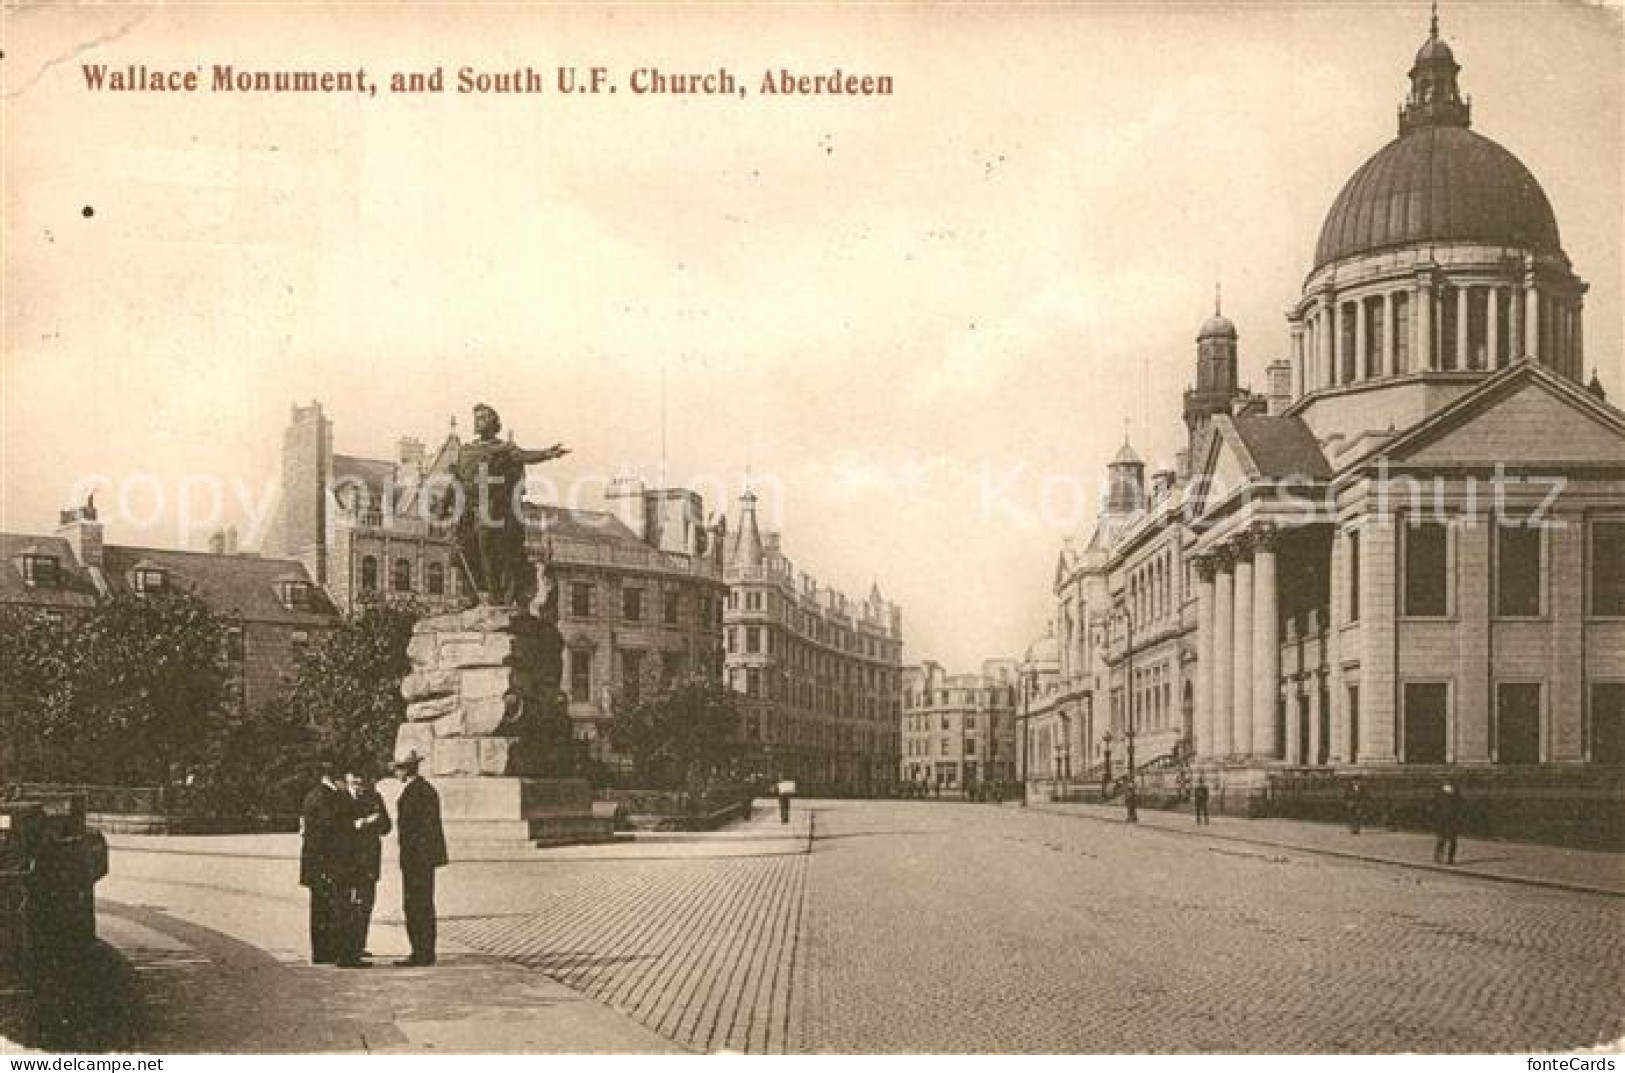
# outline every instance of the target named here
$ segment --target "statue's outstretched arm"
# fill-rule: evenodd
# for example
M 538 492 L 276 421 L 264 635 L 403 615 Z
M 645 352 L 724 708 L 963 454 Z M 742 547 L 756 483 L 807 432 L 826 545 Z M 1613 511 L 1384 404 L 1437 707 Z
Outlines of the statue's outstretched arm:
M 561 444 L 556 444 L 550 447 L 539 450 L 518 450 L 514 456 L 521 464 L 528 465 L 540 463 L 552 460 L 570 453 L 570 449 Z

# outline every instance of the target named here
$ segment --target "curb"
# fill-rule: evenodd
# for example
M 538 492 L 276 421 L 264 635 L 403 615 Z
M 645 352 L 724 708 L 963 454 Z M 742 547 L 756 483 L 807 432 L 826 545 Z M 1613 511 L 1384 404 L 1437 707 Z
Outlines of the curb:
M 1402 867 L 1444 874 L 1533 887 L 1616 898 L 1625 898 L 1625 890 L 1537 877 L 1516 876 L 1426 862 L 1418 862 L 1366 853 L 1289 843 L 1242 835 L 1220 834 L 1154 824 L 1138 825 L 1143 829 L 1185 837 L 1194 837 L 1312 854 L 1362 862 Z M 1030 810 L 1051 815 L 1073 817 L 1120 826 L 1122 821 L 1089 813 L 1058 810 L 1035 804 Z

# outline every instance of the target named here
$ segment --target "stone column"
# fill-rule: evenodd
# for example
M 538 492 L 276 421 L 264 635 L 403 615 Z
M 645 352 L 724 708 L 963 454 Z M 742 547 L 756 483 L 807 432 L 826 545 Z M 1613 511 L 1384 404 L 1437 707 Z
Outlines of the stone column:
M 1233 713 L 1233 741 L 1235 754 L 1243 757 L 1252 755 L 1253 741 L 1252 725 L 1253 603 L 1254 595 L 1253 568 L 1247 536 L 1243 534 L 1237 536 L 1234 588 L 1232 709 Z
M 1335 344 L 1336 316 L 1332 298 L 1328 293 L 1323 299 L 1321 323 L 1317 329 L 1321 337 L 1320 346 L 1323 361 L 1321 373 L 1323 387 L 1335 386 L 1337 382 Z
M 1321 685 L 1320 674 L 1317 672 L 1310 675 L 1306 682 L 1308 711 L 1308 748 L 1306 760 L 1310 765 L 1319 763 L 1321 744 L 1321 722 L 1320 699 Z
M 1378 375 L 1389 376 L 1394 374 L 1396 365 L 1395 352 L 1394 297 L 1392 291 L 1385 291 L 1382 297 L 1382 311 L 1383 326 Z
M 1486 367 L 1491 368 L 1500 367 L 1501 363 L 1499 359 L 1499 331 L 1498 318 L 1500 295 L 1500 289 L 1494 286 L 1486 288 Z
M 1213 757 L 1227 757 L 1234 752 L 1233 720 L 1233 646 L 1234 636 L 1233 607 L 1234 585 L 1233 561 L 1226 549 L 1218 553 L 1215 560 L 1212 644 L 1212 673 L 1209 686 L 1212 699 Z
M 1336 385 L 1344 382 L 1342 376 L 1342 333 L 1341 329 L 1342 311 L 1341 302 L 1333 302 L 1330 308 L 1329 331 L 1330 337 L 1330 383 Z
M 1519 287 L 1514 285 L 1507 288 L 1508 326 L 1506 345 L 1509 363 L 1517 360 L 1521 357 L 1523 334 L 1522 301 Z
M 1540 310 L 1539 293 L 1534 281 L 1530 280 L 1525 284 L 1524 307 L 1524 354 L 1533 360 L 1539 361 L 1541 357 L 1540 349 Z
M 1270 759 L 1279 759 L 1280 749 L 1276 719 L 1278 699 L 1280 694 L 1280 659 L 1277 593 L 1276 530 L 1268 526 L 1254 531 L 1253 573 L 1254 577 L 1252 655 L 1252 735 L 1253 755 Z
M 1456 368 L 1466 369 L 1471 367 L 1470 340 L 1469 326 L 1470 322 L 1469 287 L 1464 284 L 1456 289 L 1457 308 L 1456 321 Z
M 1196 756 L 1216 756 L 1214 748 L 1214 709 L 1212 693 L 1214 650 L 1214 572 L 1212 559 L 1201 555 L 1194 563 L 1198 578 L 1197 596 L 1198 602 L 1196 698 L 1194 726 Z
M 1415 310 L 1414 324 L 1416 336 L 1413 350 L 1416 369 L 1430 371 L 1438 368 L 1438 356 L 1434 346 L 1433 317 L 1433 287 L 1431 277 L 1422 277 L 1418 282 L 1414 300 Z
M 1300 322 L 1292 322 L 1290 329 L 1290 342 L 1292 358 L 1292 383 L 1290 387 L 1291 396 L 1295 398 L 1303 394 L 1306 389 L 1304 377 L 1304 325 Z
M 1352 375 L 1351 379 L 1356 382 L 1365 378 L 1367 369 L 1368 337 L 1367 316 L 1368 312 L 1365 298 L 1361 298 L 1354 303 L 1355 333 Z
M 1577 380 L 1584 381 L 1585 373 L 1583 334 L 1583 299 L 1577 297 L 1573 300 L 1572 311 L 1572 337 L 1571 346 L 1574 374 Z

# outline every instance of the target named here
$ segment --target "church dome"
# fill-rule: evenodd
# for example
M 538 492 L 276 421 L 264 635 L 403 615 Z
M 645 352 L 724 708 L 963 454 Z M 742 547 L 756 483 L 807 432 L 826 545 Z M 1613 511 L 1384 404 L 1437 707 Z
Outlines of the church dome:
M 1198 339 L 1221 337 L 1233 339 L 1238 335 L 1235 325 L 1227 318 L 1220 314 L 1216 313 L 1206 320 L 1199 331 Z
M 1560 253 L 1559 229 L 1550 202 L 1530 171 L 1508 150 L 1463 126 L 1440 125 L 1415 128 L 1384 147 L 1354 173 L 1332 205 L 1319 236 L 1314 268 L 1353 256 L 1416 243 L 1460 241 L 1517 247 L 1543 254 Z
M 1033 641 L 1029 646 L 1025 654 L 1025 663 L 1030 664 L 1059 663 L 1059 646 L 1058 641 L 1053 632 L 1049 632 L 1044 636 Z

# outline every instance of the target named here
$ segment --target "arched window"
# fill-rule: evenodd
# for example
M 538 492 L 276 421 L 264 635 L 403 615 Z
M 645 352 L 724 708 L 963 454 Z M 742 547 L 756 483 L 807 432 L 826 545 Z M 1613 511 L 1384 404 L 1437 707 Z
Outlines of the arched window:
M 363 557 L 361 561 L 360 584 L 361 590 L 367 592 L 377 591 L 378 585 L 378 560 L 371 555 Z
M 405 559 L 396 559 L 392 571 L 392 590 L 396 592 L 406 592 L 411 591 L 412 583 L 412 570 L 410 561 Z
M 445 572 L 443 564 L 435 562 L 430 564 L 427 569 L 427 590 L 430 595 L 439 596 L 445 593 Z

